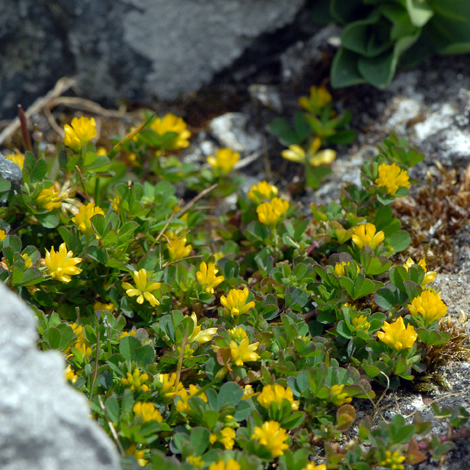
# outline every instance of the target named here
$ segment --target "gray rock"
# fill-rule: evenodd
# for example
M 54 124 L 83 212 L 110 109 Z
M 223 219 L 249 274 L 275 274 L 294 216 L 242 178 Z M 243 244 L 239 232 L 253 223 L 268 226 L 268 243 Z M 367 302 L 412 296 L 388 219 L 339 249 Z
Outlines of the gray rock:
M 8 181 L 15 183 L 20 183 L 22 180 L 22 172 L 20 168 L 15 163 L 11 161 L 6 158 L 0 153 L 0 176 Z
M 4 470 L 84 470 L 110 470 L 119 468 L 119 459 L 115 446 L 98 424 L 89 417 L 89 408 L 85 396 L 76 391 L 64 380 L 64 358 L 60 353 L 51 351 L 47 352 L 38 351 L 36 345 L 37 338 L 36 323 L 32 313 L 26 305 L 2 283 L 0 283 L 0 423 L 0 467 Z
M 91 1 L 57 0 L 43 3 L 30 0 L 0 2 L 0 54 L 3 59 L 0 64 L 0 113 L 13 114 L 15 105 L 21 102 L 25 108 L 52 87 L 56 80 L 63 76 L 78 73 L 82 79 L 80 87 L 83 96 L 92 99 L 147 101 L 153 96 L 166 100 L 173 99 L 183 93 L 197 90 L 203 85 L 209 83 L 214 75 L 230 65 L 262 34 L 271 32 L 291 22 L 303 4 L 303 0 L 158 0 L 109 0 Z

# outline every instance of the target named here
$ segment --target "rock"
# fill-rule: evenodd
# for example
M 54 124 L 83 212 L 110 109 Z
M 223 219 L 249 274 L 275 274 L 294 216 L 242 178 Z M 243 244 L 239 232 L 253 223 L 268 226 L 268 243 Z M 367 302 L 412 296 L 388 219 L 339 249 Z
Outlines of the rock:
M 109 0 L 76 2 L 72 0 L 58 0 L 39 4 L 32 0 L 21 0 L 17 2 L 3 2 L 0 6 L 0 38 L 5 52 L 0 67 L 0 113 L 12 118 L 15 105 L 20 102 L 26 108 L 40 95 L 45 93 L 64 75 L 77 74 L 81 75 L 80 94 L 89 99 L 114 101 L 115 100 L 148 101 L 154 96 L 164 100 L 171 100 L 183 93 L 197 90 L 209 82 L 216 73 L 231 65 L 260 35 L 271 32 L 291 22 L 303 4 L 303 0 L 253 0 Z
M 20 183 L 22 180 L 22 170 L 15 163 L 11 161 L 6 158 L 0 153 L 0 176 L 6 180 L 15 183 Z
M 115 446 L 98 424 L 89 417 L 89 408 L 86 397 L 73 389 L 64 379 L 64 358 L 60 353 L 52 351 L 40 352 L 36 346 L 37 336 L 36 323 L 32 313 L 26 305 L 2 283 L 0 283 L 0 373 L 0 423 L 0 469 L 5 470 L 51 470 L 55 469 L 82 470 L 86 468 L 92 470 L 111 470 L 120 468 L 118 455 Z

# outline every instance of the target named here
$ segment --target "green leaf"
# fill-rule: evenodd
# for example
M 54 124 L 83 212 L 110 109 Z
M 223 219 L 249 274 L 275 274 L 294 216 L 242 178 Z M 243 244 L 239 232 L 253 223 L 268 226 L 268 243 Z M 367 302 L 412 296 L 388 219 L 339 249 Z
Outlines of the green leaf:
M 41 214 L 36 214 L 36 217 L 39 223 L 45 228 L 51 229 L 57 227 L 59 223 L 60 219 L 58 214 L 54 212 L 47 212 L 49 213 Z
M 49 328 L 44 331 L 43 336 L 43 340 L 47 343 L 48 343 L 52 350 L 53 349 L 59 349 L 61 342 L 61 335 L 60 331 L 56 328 Z
M 192 429 L 190 436 L 190 441 L 194 447 L 194 455 L 202 455 L 207 448 L 209 444 L 209 440 L 210 432 L 207 428 L 201 427 L 196 427 Z
M 359 55 L 343 47 L 341 47 L 334 58 L 331 70 L 331 83 L 333 88 L 340 88 L 365 83 L 365 79 L 359 71 L 358 64 Z
M 119 423 L 120 411 L 119 403 L 117 399 L 113 396 L 106 398 L 105 405 L 106 415 L 115 425 Z
M 43 159 L 39 159 L 34 166 L 32 170 L 29 174 L 30 174 L 31 181 L 30 181 L 32 184 L 43 181 L 47 173 L 47 162 Z
M 141 347 L 137 347 L 133 350 L 132 355 L 132 359 L 142 368 L 148 365 L 153 363 L 155 359 L 155 349 L 151 346 L 147 344 Z M 120 343 L 122 344 L 122 342 L 125 338 Z
M 411 21 L 415 26 L 420 27 L 424 26 L 432 17 L 434 14 L 434 12 L 427 2 L 422 0 L 406 0 L 406 7 Z M 441 1 L 442 5 L 445 3 Z M 444 1 L 447 3 L 447 0 Z
M 2 177 L 0 175 L 0 193 L 3 192 L 7 191 L 11 189 L 11 182 L 10 182 L 6 180 Z
M 397 298 L 395 292 L 396 289 L 394 285 L 388 284 L 388 285 L 378 290 L 374 296 L 374 300 L 377 305 L 383 309 L 387 311 L 389 310 L 397 304 Z
M 347 24 L 359 18 L 365 14 L 363 13 L 368 11 L 365 8 L 362 0 L 331 0 L 330 7 L 330 12 L 333 17 L 340 22 Z
M 219 408 L 226 404 L 230 404 L 236 407 L 242 399 L 243 395 L 243 390 L 237 383 L 233 382 L 228 382 L 221 386 L 218 396 L 218 400 Z
M 120 342 L 119 346 L 119 350 L 123 357 L 128 361 L 132 361 L 135 348 L 140 348 L 141 344 L 139 340 L 132 336 L 125 336 Z
M 209 428 L 210 429 L 214 429 L 213 428 L 217 423 L 219 418 L 219 414 L 217 411 L 213 410 L 209 410 L 204 412 L 203 416 L 206 423 Z
M 295 429 L 301 426 L 305 419 L 305 413 L 298 411 L 292 414 L 281 422 L 281 427 L 288 430 Z
M 282 144 L 288 146 L 301 143 L 301 140 L 294 130 L 290 126 L 286 120 L 281 118 L 277 117 L 267 126 L 270 133 L 278 137 Z
M 417 297 L 421 294 L 423 290 L 421 286 L 415 282 L 408 280 L 409 281 L 404 281 L 403 285 L 404 285 L 406 293 L 407 293 L 409 301 L 411 301 L 416 297 Z

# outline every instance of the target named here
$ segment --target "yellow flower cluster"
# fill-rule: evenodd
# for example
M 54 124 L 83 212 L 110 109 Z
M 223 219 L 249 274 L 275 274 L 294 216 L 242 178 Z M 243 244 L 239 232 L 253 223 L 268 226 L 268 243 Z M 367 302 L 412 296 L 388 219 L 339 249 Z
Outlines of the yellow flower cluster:
M 269 409 L 271 403 L 276 403 L 280 407 L 282 406 L 283 400 L 287 400 L 291 405 L 292 410 L 298 410 L 299 402 L 294 400 L 293 394 L 292 390 L 288 387 L 285 388 L 278 384 L 268 385 L 264 386 L 262 391 L 257 398 L 258 402 L 266 409 Z
M 271 201 L 260 204 L 257 208 L 258 217 L 260 222 L 265 225 L 269 227 L 275 227 L 278 223 L 283 215 L 288 211 L 289 207 L 289 202 L 281 198 L 276 197 Z
M 69 381 L 73 384 L 75 384 L 78 379 L 78 377 L 75 373 L 71 367 L 70 363 L 64 371 L 65 379 Z
M 322 142 L 320 138 L 316 137 L 312 141 L 306 153 L 303 148 L 298 145 L 291 145 L 288 149 L 281 152 L 282 157 L 290 161 L 305 164 L 307 160 L 310 165 L 316 167 L 316 166 L 332 164 L 336 157 L 336 151 L 329 149 L 325 149 L 319 152 Z
M 236 152 L 229 148 L 224 148 L 217 151 L 215 157 L 211 155 L 207 157 L 207 161 L 212 168 L 217 171 L 222 175 L 226 175 L 231 172 L 240 158 L 240 153 Z
M 150 303 L 152 307 L 158 306 L 160 303 L 155 297 L 152 292 L 155 290 L 160 288 L 161 284 L 150 281 L 148 281 L 147 276 L 147 272 L 144 268 L 139 271 L 134 271 L 132 274 L 135 283 L 135 287 L 127 282 L 123 282 L 122 287 L 126 290 L 126 294 L 130 297 L 138 296 L 136 303 L 143 304 L 144 299 Z
M 166 398 L 172 398 L 178 394 L 184 388 L 181 382 L 178 383 L 178 393 L 176 390 L 176 379 L 177 377 L 175 373 L 170 374 L 157 374 L 157 380 L 163 385 L 158 396 L 162 396 Z
M 246 287 L 242 290 L 236 289 L 231 289 L 226 298 L 223 294 L 220 299 L 221 304 L 223 305 L 232 316 L 237 316 L 242 315 L 248 312 L 251 307 L 252 309 L 255 305 L 255 302 L 253 301 L 246 303 L 249 295 L 249 291 Z
M 148 460 L 144 459 L 145 453 L 143 450 L 137 451 L 137 448 L 135 444 L 131 444 L 125 452 L 126 455 L 133 455 L 134 457 L 137 461 L 139 466 L 143 467 L 147 465 L 148 461 Z
M 61 192 L 60 185 L 56 183 L 49 188 L 44 188 L 39 194 L 36 200 L 36 203 L 39 208 L 45 209 L 48 211 L 52 211 L 61 207 L 62 203 L 62 200 L 68 197 L 68 192 Z
M 128 386 L 132 391 L 137 390 L 144 391 L 142 392 L 147 392 L 150 388 L 144 383 L 149 379 L 149 375 L 145 373 L 141 374 L 140 375 L 140 371 L 137 367 L 131 375 L 128 371 L 127 374 L 127 378 L 122 378 L 121 380 L 123 385 Z
M 350 262 L 346 263 L 347 262 L 343 262 L 335 264 L 334 270 L 336 275 L 339 276 L 345 276 L 346 274 L 345 270 L 345 266 L 349 266 L 350 264 Z M 361 272 L 360 271 L 360 269 L 358 265 L 357 267 L 357 273 Z
M 203 393 L 198 394 L 199 390 L 195 385 L 191 384 L 189 387 L 189 392 L 183 387 L 178 393 L 180 400 L 176 404 L 176 408 L 178 412 L 187 414 L 191 412 L 190 406 L 188 402 L 191 397 L 196 395 L 206 402 L 208 401 L 207 396 Z
M 429 290 L 424 290 L 420 296 L 414 298 L 409 306 L 410 313 L 413 315 L 421 315 L 426 325 L 430 325 L 447 314 L 447 306 L 442 300 L 439 294 L 436 293 Z
M 0 229 L 0 241 L 4 241 L 7 235 L 5 231 L 6 230 Z
M 71 126 L 67 124 L 64 127 L 65 136 L 63 138 L 63 143 L 77 153 L 80 152 L 81 148 L 89 143 L 89 141 L 97 135 L 95 119 L 83 117 L 77 118 L 76 117 L 72 119 Z
M 245 400 L 246 400 L 255 396 L 259 394 L 257 393 L 255 393 L 251 384 L 246 384 L 243 390 L 243 395 L 242 399 Z
M 315 114 L 319 112 L 328 104 L 332 101 L 332 96 L 324 86 L 319 87 L 313 86 L 310 89 L 310 97 L 303 96 L 298 100 L 298 104 L 309 112 Z
M 93 308 L 95 312 L 98 311 L 107 311 L 111 313 L 113 313 L 115 309 L 115 308 L 114 304 L 110 303 L 111 304 L 106 304 L 98 301 L 94 303 Z
M 233 459 L 229 459 L 227 462 L 221 461 L 215 462 L 217 463 L 213 463 L 209 466 L 209 470 L 241 470 L 241 467 L 239 463 Z
M 213 294 L 215 289 L 218 285 L 224 281 L 224 276 L 216 276 L 218 270 L 213 263 L 206 264 L 206 262 L 202 262 L 200 265 L 199 270 L 196 274 L 196 277 L 200 285 L 203 286 L 206 293 Z
M 316 465 L 312 462 L 309 462 L 309 464 L 301 470 L 327 470 L 327 468 L 325 464 Z
M 78 323 L 74 323 L 70 325 L 70 326 L 77 337 L 77 340 L 73 346 L 75 349 L 79 350 L 83 357 L 91 357 L 92 353 L 92 350 L 90 346 L 83 333 L 83 326 L 76 324 Z
M 105 216 L 104 211 L 93 203 L 89 203 L 81 206 L 78 213 L 71 219 L 74 222 L 78 229 L 80 231 L 88 237 L 96 234 L 92 226 L 91 219 L 94 216 L 99 214 Z
M 188 256 L 192 249 L 192 245 L 186 245 L 187 241 L 186 235 L 180 238 L 173 232 L 167 232 L 167 246 L 171 261 L 174 261 L 182 259 Z
M 235 442 L 236 434 L 233 429 L 229 427 L 226 427 L 219 432 L 221 433 L 216 434 L 212 433 L 210 436 L 210 440 L 211 444 L 213 444 L 218 441 L 224 445 L 225 449 L 232 450 L 234 446 Z
M 198 456 L 190 455 L 187 458 L 187 462 L 191 465 L 197 468 L 203 468 L 205 464 L 206 463 L 202 460 L 202 456 Z
M 406 460 L 406 457 L 401 455 L 398 451 L 394 451 L 392 454 L 388 449 L 385 453 L 385 459 L 381 462 L 380 463 L 381 466 L 394 470 L 405 470 L 405 466 L 401 464 Z
M 385 236 L 384 232 L 380 230 L 377 234 L 375 225 L 370 223 L 361 224 L 353 228 L 352 240 L 360 249 L 364 246 L 368 246 L 373 249 L 384 240 Z
M 424 258 L 422 258 L 417 264 L 422 267 L 425 273 L 425 275 L 422 284 L 423 286 L 429 283 L 434 281 L 437 273 L 432 271 L 428 272 L 426 262 Z M 403 265 L 408 272 L 409 268 L 415 264 L 411 257 L 409 257 L 405 263 Z
M 391 324 L 385 322 L 382 328 L 384 332 L 378 332 L 377 335 L 380 341 L 397 351 L 412 348 L 418 336 L 414 327 L 409 323 L 406 328 L 402 317 L 399 317 L 398 320 Z
M 247 333 L 246 332 L 242 327 L 238 326 L 237 327 L 233 329 L 229 329 L 228 331 L 232 340 L 237 341 L 235 342 L 240 343 L 243 339 L 247 337 Z
M 261 202 L 266 200 L 270 200 L 275 197 L 278 193 L 278 189 L 276 186 L 272 185 L 265 181 L 261 181 L 256 185 L 252 185 L 248 194 L 249 199 L 256 204 L 261 204 Z
M 48 269 L 48 273 L 52 278 L 64 283 L 67 283 L 71 281 L 70 276 L 79 274 L 83 271 L 75 266 L 83 260 L 80 258 L 73 258 L 74 255 L 72 251 L 68 251 L 65 243 L 61 243 L 58 253 L 52 246 L 50 253 L 46 248 L 46 255 L 43 263 Z
M 167 149 L 172 150 L 187 148 L 191 143 L 187 140 L 191 135 L 190 131 L 187 129 L 187 125 L 181 117 L 178 117 L 171 113 L 167 113 L 163 118 L 157 118 L 151 123 L 150 127 L 157 135 L 162 136 L 168 132 L 172 132 L 178 134 L 166 147 Z
M 344 387 L 345 385 L 344 384 L 338 385 L 336 384 L 331 387 L 331 393 L 330 400 L 334 405 L 339 407 L 340 406 L 346 403 L 350 403 L 352 401 L 352 397 L 348 396 L 347 392 L 343 392 Z
M 258 442 L 269 450 L 274 458 L 281 456 L 289 446 L 286 442 L 289 439 L 285 429 L 281 428 L 279 423 L 275 421 L 264 422 L 261 427 L 255 426 L 252 438 L 258 440 Z
M 143 422 L 156 421 L 160 423 L 164 420 L 160 412 L 158 411 L 153 403 L 148 403 L 138 402 L 133 405 L 133 411 L 137 417 L 143 420 Z
M 370 322 L 367 321 L 367 317 L 363 315 L 358 316 L 360 317 L 356 317 L 352 318 L 351 322 L 354 327 L 355 327 L 355 331 L 363 330 L 366 334 L 371 326 Z
M 410 187 L 409 179 L 407 171 L 402 169 L 394 163 L 389 165 L 383 163 L 378 167 L 379 176 L 374 182 L 380 187 L 386 187 L 387 193 L 393 196 L 397 192 L 400 187 Z

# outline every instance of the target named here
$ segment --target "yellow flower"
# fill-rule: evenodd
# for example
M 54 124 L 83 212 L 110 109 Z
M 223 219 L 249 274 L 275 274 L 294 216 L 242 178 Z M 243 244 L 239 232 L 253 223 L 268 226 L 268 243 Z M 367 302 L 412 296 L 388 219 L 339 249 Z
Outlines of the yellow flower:
M 101 146 L 97 148 L 96 154 L 99 156 L 107 156 L 108 154 L 108 152 L 106 148 L 102 146 Z
M 243 290 L 231 289 L 226 298 L 223 294 L 220 299 L 221 304 L 229 311 L 232 316 L 238 316 L 247 313 L 249 309 L 255 306 L 255 302 L 253 301 L 246 303 L 249 295 L 249 290 L 245 287 Z
M 219 440 L 224 446 L 226 450 L 232 450 L 234 446 L 235 442 L 234 439 L 236 438 L 236 434 L 234 430 L 233 429 L 229 427 L 224 427 L 226 428 L 222 429 L 220 433 L 222 437 Z
M 332 96 L 325 87 L 320 87 L 312 86 L 310 89 L 310 97 L 303 96 L 298 100 L 298 104 L 305 109 L 311 113 L 317 114 L 328 104 L 332 101 Z
M 212 168 L 219 171 L 222 175 L 226 175 L 231 172 L 237 162 L 239 161 L 240 155 L 238 152 L 234 152 L 231 148 L 225 148 L 223 149 L 219 149 L 216 154 L 216 157 L 212 156 L 212 155 L 207 157 L 207 161 Z
M 143 458 L 145 455 L 144 451 L 137 451 L 136 449 L 136 445 L 132 444 L 125 452 L 126 455 L 133 455 L 137 461 L 139 465 L 139 466 L 144 467 L 149 462 Z
M 209 467 L 209 470 L 241 470 L 241 467 L 239 463 L 233 459 L 229 459 L 227 463 L 223 462 L 225 461 L 220 461 L 216 463 L 212 463 Z
M 237 327 L 233 329 L 229 329 L 228 331 L 232 340 L 237 341 L 235 342 L 240 343 L 243 339 L 247 337 L 247 333 L 246 332 L 242 327 L 238 326 Z
M 376 233 L 376 228 L 374 224 L 369 223 L 365 224 L 362 224 L 355 227 L 353 229 L 354 234 L 352 235 L 352 239 L 355 244 L 360 248 L 364 246 L 368 246 L 373 249 L 384 240 L 385 236 L 383 231 Z
M 239 346 L 235 341 L 231 341 L 230 345 L 231 353 L 232 358 L 237 366 L 242 366 L 246 362 L 256 361 L 260 359 L 260 357 L 257 353 L 253 352 L 256 351 L 260 343 L 254 343 L 250 345 L 248 337 L 244 338 L 241 342 Z
M 76 324 L 78 323 L 74 323 L 70 325 L 70 326 L 77 337 L 77 341 L 74 343 L 73 347 L 79 351 L 83 357 L 91 357 L 92 353 L 92 350 L 90 346 L 83 333 L 83 326 Z
M 424 290 L 420 296 L 414 298 L 409 306 L 410 313 L 413 315 L 421 315 L 423 318 L 427 326 L 431 325 L 434 322 L 443 317 L 447 314 L 447 307 L 438 294 L 428 290 Z
M 27 268 L 31 267 L 33 263 L 31 258 L 30 258 L 28 254 L 25 254 L 21 255 L 25 262 L 25 268 Z
M 425 258 L 422 258 L 417 264 L 422 267 L 425 273 L 425 275 L 422 284 L 423 286 L 429 283 L 434 281 L 437 273 L 435 272 L 428 272 L 427 270 L 427 266 L 425 260 Z M 406 262 L 402 265 L 404 266 L 408 273 L 408 271 L 411 266 L 415 264 L 411 257 L 409 257 Z
M 394 163 L 389 165 L 382 163 L 378 169 L 379 173 L 379 177 L 374 182 L 380 187 L 384 187 L 387 189 L 387 193 L 393 196 L 397 191 L 401 187 L 410 187 L 409 178 L 406 170 L 403 170 L 398 166 Z
M 143 419 L 143 422 L 154 421 L 161 423 L 164 419 L 153 403 L 148 403 L 138 402 L 134 404 L 133 409 L 134 412 L 137 417 Z
M 291 145 L 288 149 L 281 152 L 281 156 L 286 159 L 297 163 L 304 163 L 306 159 L 306 153 L 304 149 L 298 145 Z
M 350 262 L 346 263 L 347 262 L 341 262 L 343 263 L 339 263 L 335 264 L 334 270 L 336 275 L 339 276 L 346 276 L 347 274 L 345 270 L 345 266 L 349 266 L 350 264 Z M 361 272 L 360 271 L 360 269 L 358 265 L 357 267 L 357 273 Z
M 316 465 L 312 462 L 309 462 L 306 467 L 305 467 L 301 470 L 327 470 L 327 468 L 325 464 Z
M 217 328 L 208 328 L 202 331 L 202 326 L 197 326 L 198 320 L 197 322 L 197 317 L 195 312 L 191 313 L 191 318 L 194 323 L 194 328 L 192 334 L 188 338 L 188 343 L 198 342 L 201 344 L 211 341 L 213 335 L 217 334 Z
M 282 157 L 290 161 L 298 163 L 305 163 L 307 159 L 311 166 L 327 165 L 333 162 L 336 157 L 336 151 L 329 149 L 325 149 L 319 152 L 322 142 L 320 138 L 317 137 L 311 141 L 307 154 L 303 148 L 297 145 L 291 145 L 288 150 L 285 150 L 281 152 Z
M 199 270 L 196 274 L 197 279 L 200 285 L 203 286 L 206 293 L 213 294 L 214 292 L 214 288 L 224 281 L 224 277 L 220 276 L 216 277 L 218 270 L 213 263 L 206 264 L 206 262 L 202 262 L 200 265 Z
M 68 196 L 67 192 L 61 194 L 60 187 L 58 184 L 55 184 L 49 188 L 44 188 L 39 194 L 36 200 L 37 206 L 46 210 L 51 211 L 57 208 L 61 208 L 62 200 Z
M 258 217 L 260 222 L 265 225 L 269 227 L 275 227 L 279 222 L 282 216 L 288 211 L 289 207 L 289 202 L 281 198 L 276 197 L 271 201 L 260 204 L 257 208 Z
M 358 317 L 353 318 L 351 322 L 354 327 L 355 327 L 355 331 L 361 330 L 367 333 L 371 325 L 370 322 L 367 321 L 367 317 L 363 315 L 361 315 Z
M 102 310 L 112 313 L 114 312 L 115 308 L 114 304 L 111 303 L 109 304 L 102 303 L 97 301 L 98 302 L 95 302 L 93 307 L 95 312 L 98 311 L 104 311 Z
M 266 409 L 270 409 L 269 408 L 272 402 L 276 403 L 280 407 L 282 406 L 283 400 L 288 400 L 291 405 L 292 410 L 298 410 L 299 401 L 294 401 L 293 392 L 289 387 L 285 388 L 278 384 L 274 385 L 268 385 L 264 386 L 262 391 L 257 398 L 258 402 Z
M 405 328 L 404 322 L 402 317 L 399 317 L 398 320 L 391 324 L 384 322 L 383 331 L 377 333 L 379 340 L 395 350 L 400 351 L 404 349 L 408 349 L 412 347 L 418 336 L 414 327 L 410 324 Z
M 119 213 L 120 198 L 121 197 L 117 196 L 116 197 L 112 199 L 112 206 L 113 210 L 117 213 Z
M 174 261 L 182 259 L 186 257 L 190 254 L 193 245 L 186 245 L 187 240 L 186 235 L 180 238 L 172 232 L 167 232 L 167 245 L 171 261 Z
M 126 290 L 126 294 L 130 297 L 138 296 L 137 303 L 141 304 L 144 302 L 144 298 L 154 307 L 160 304 L 160 303 L 151 292 L 161 287 L 161 283 L 157 283 L 147 280 L 147 272 L 144 268 L 139 271 L 134 271 L 132 274 L 136 287 L 134 287 L 129 283 L 125 282 L 121 285 Z
M 127 374 L 127 378 L 122 378 L 121 380 L 123 385 L 129 386 L 130 390 L 135 391 L 133 390 L 138 390 L 146 392 L 150 388 L 144 383 L 149 379 L 149 375 L 145 373 L 141 375 L 139 370 L 137 367 L 131 375 L 128 371 Z
M 253 397 L 259 394 L 257 393 L 255 393 L 253 389 L 252 385 L 248 384 L 244 387 L 242 399 L 245 400 Z
M 89 143 L 89 141 L 97 135 L 95 119 L 83 117 L 77 118 L 76 117 L 72 119 L 71 126 L 66 124 L 64 127 L 65 136 L 63 138 L 63 143 L 77 153 L 80 152 L 81 148 Z
M 288 440 L 288 436 L 285 429 L 281 428 L 279 423 L 275 421 L 264 422 L 261 428 L 257 426 L 254 428 L 254 432 L 252 438 L 258 440 L 260 444 L 268 448 L 273 457 L 280 457 L 289 446 L 284 442 Z
M 347 393 L 343 391 L 344 387 L 344 383 L 340 385 L 333 385 L 331 388 L 331 395 L 330 400 L 334 405 L 339 407 L 340 406 L 346 403 L 350 403 L 352 401 L 352 397 L 348 397 Z
M 88 237 L 96 234 L 92 226 L 91 219 L 94 216 L 99 214 L 105 216 L 104 211 L 93 203 L 89 203 L 80 207 L 79 211 L 71 220 L 74 222 L 78 229 Z
M 402 465 L 401 465 L 406 459 L 406 457 L 401 455 L 398 450 L 392 453 L 391 452 L 387 450 L 385 453 L 385 459 L 381 462 L 380 463 L 381 466 L 392 469 L 393 470 L 404 470 L 406 466 Z
M 181 149 L 189 147 L 190 143 L 187 139 L 192 135 L 187 129 L 187 125 L 181 117 L 178 117 L 171 113 L 167 113 L 163 118 L 158 118 L 153 121 L 150 127 L 155 133 L 161 136 L 168 132 L 172 132 L 178 134 L 169 144 L 165 144 L 165 148 L 172 150 Z
M 13 154 L 4 155 L 6 156 L 4 157 L 13 162 L 21 169 L 23 169 L 24 165 L 25 155 L 20 153 L 11 153 Z
M 69 381 L 73 384 L 75 384 L 78 379 L 78 377 L 75 373 L 71 367 L 71 365 L 68 365 L 64 372 L 65 376 L 65 379 Z
M 83 271 L 75 266 L 83 260 L 80 258 L 73 258 L 73 251 L 67 251 L 66 243 L 62 243 L 56 253 L 54 247 L 52 247 L 50 252 L 46 249 L 46 255 L 44 261 L 44 265 L 48 267 L 48 273 L 52 278 L 62 282 L 67 283 L 71 281 L 70 275 L 78 275 Z
M 248 197 L 253 203 L 260 204 L 263 200 L 267 199 L 271 199 L 278 195 L 278 188 L 275 186 L 270 184 L 265 181 L 261 181 L 257 185 L 253 185 L 248 193 Z
M 171 398 L 178 394 L 175 389 L 176 385 L 176 379 L 177 377 L 175 372 L 171 374 L 158 374 L 157 379 L 163 386 L 159 392 L 159 396 L 162 396 L 166 398 Z M 180 381 L 178 384 L 178 393 L 184 388 L 182 383 Z
M 195 456 L 191 455 L 187 457 L 187 462 L 192 465 L 196 467 L 196 468 L 200 468 L 204 467 L 205 463 L 202 459 L 202 457 L 200 456 Z
M 7 235 L 5 231 L 6 230 L 0 229 L 0 241 L 4 241 Z
M 120 335 L 119 340 L 123 339 L 125 337 L 131 336 L 135 336 L 136 331 L 135 330 L 131 330 L 128 332 L 126 331 L 124 332 Z
M 194 396 L 200 391 L 196 386 L 191 384 L 189 387 L 189 394 L 183 387 L 178 393 L 180 399 L 176 404 L 176 408 L 178 412 L 188 414 L 191 412 L 190 404 L 189 406 L 188 401 L 192 396 Z M 199 397 L 207 403 L 207 396 L 203 393 L 197 395 Z

